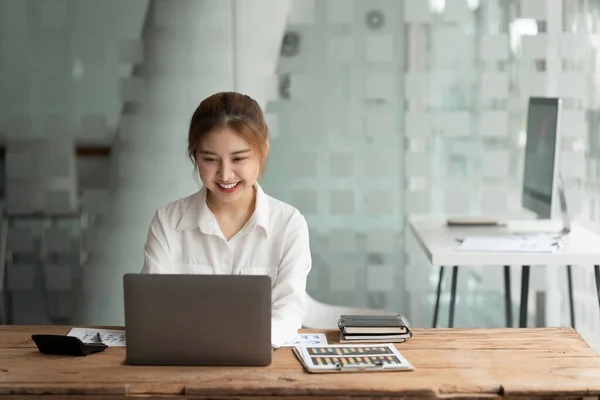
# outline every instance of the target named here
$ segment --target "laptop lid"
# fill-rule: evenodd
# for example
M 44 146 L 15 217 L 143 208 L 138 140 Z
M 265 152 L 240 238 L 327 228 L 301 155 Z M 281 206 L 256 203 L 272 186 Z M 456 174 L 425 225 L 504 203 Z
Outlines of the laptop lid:
M 126 333 L 126 362 L 130 364 L 159 365 L 244 365 L 256 366 L 269 365 L 272 357 L 271 338 L 271 282 L 269 276 L 233 275 L 181 275 L 159 274 L 124 274 L 125 329 Z

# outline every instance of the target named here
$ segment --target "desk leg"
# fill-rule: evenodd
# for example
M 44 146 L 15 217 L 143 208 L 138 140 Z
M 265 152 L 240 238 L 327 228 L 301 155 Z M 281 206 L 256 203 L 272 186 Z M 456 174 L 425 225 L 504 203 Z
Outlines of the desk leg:
M 441 289 L 443 278 L 444 270 L 444 266 L 440 266 L 439 273 L 438 283 L 437 288 L 437 292 L 435 305 L 433 321 L 432 327 L 435 328 L 437 327 L 438 314 L 439 310 L 439 306 L 441 293 Z
M 512 320 L 513 322 L 512 309 L 511 285 L 510 274 L 510 265 L 505 265 L 504 268 L 504 274 L 505 296 L 505 309 L 506 327 L 513 327 Z
M 572 270 L 571 265 L 567 265 L 567 281 L 568 285 L 569 305 L 570 309 L 571 325 L 574 329 L 575 327 L 575 320 L 574 301 L 573 296 L 572 275 Z
M 453 269 L 452 274 L 451 297 L 450 301 L 449 320 L 449 325 L 448 323 L 449 328 L 453 328 L 454 322 L 454 315 L 455 305 L 456 291 L 458 271 L 458 266 L 454 266 Z
M 600 304 L 600 265 L 595 265 L 595 278 L 596 282 L 597 294 L 599 302 L 599 306 Z
M 530 266 L 522 266 L 521 289 L 520 309 L 519 322 L 519 326 L 522 328 L 527 327 L 528 307 L 528 296 L 529 286 Z

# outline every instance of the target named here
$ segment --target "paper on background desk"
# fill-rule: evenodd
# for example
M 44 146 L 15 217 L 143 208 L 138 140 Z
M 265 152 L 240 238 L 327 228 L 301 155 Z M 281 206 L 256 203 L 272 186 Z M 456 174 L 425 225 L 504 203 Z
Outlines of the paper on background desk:
M 100 329 L 78 328 L 72 328 L 66 336 L 73 336 L 79 338 L 82 342 L 87 343 L 97 343 L 96 334 L 100 333 L 104 344 L 111 346 L 126 346 L 125 334 L 125 330 L 112 330 Z
M 284 343 L 281 347 L 307 346 L 308 345 L 328 345 L 327 339 L 325 334 L 298 334 L 295 338 L 291 340 Z
M 543 253 L 552 253 L 559 247 L 560 239 L 553 234 L 536 234 L 532 235 L 517 235 L 495 236 L 475 236 L 465 237 L 457 248 L 458 251 L 475 252 L 520 252 Z

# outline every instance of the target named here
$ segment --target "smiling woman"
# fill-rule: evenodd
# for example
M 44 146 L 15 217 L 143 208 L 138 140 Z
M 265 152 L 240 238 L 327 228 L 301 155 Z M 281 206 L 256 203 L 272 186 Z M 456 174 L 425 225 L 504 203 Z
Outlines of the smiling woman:
M 216 93 L 202 101 L 191 118 L 188 137 L 188 154 L 198 171 L 203 187 L 195 194 L 175 201 L 157 210 L 150 225 L 144 251 L 143 273 L 196 274 L 265 274 L 270 276 L 272 284 L 272 344 L 277 346 L 294 337 L 302 324 L 307 276 L 311 268 L 308 228 L 305 219 L 297 209 L 264 193 L 257 181 L 263 174 L 269 149 L 268 128 L 259 104 L 248 96 L 233 92 Z

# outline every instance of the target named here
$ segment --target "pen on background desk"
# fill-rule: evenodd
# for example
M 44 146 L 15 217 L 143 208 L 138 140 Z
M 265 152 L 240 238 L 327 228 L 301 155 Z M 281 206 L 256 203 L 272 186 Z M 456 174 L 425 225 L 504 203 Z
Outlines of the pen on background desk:
M 103 341 L 101 336 L 99 332 L 97 332 L 96 337 L 98 343 L 103 344 Z

